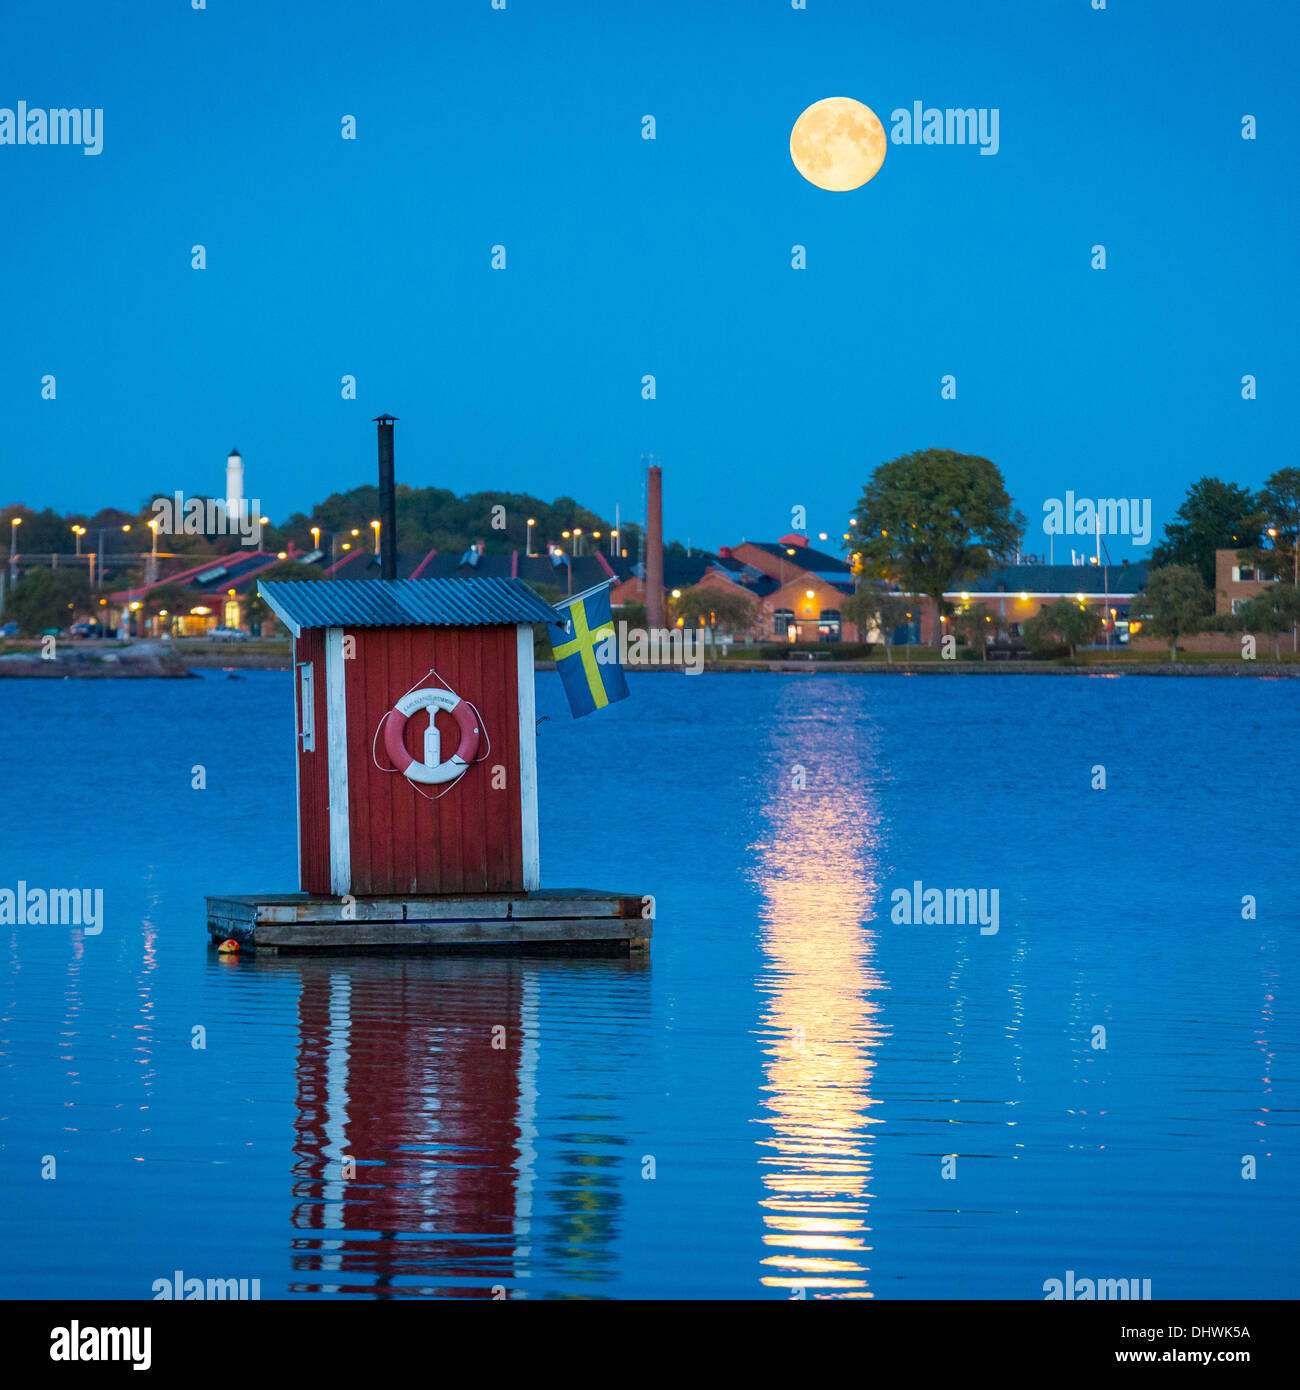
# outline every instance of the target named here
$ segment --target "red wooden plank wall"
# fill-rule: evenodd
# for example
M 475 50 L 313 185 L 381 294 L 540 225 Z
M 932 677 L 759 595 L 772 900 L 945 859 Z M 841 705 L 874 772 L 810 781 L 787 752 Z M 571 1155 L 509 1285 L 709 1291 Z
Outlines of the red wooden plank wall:
M 355 656 L 345 661 L 352 881 L 353 894 L 439 894 L 515 891 L 523 889 L 516 629 L 512 626 L 347 629 L 346 636 L 355 638 Z M 491 743 L 490 754 L 451 784 L 417 788 L 399 773 L 378 770 L 390 766 L 378 728 L 385 713 L 418 682 L 427 687 L 444 684 L 476 706 Z M 428 715 L 422 711 L 408 721 L 405 737 L 408 750 L 420 760 Z M 460 736 L 451 716 L 437 712 L 444 759 L 456 748 Z M 504 787 L 492 787 L 494 767 L 504 768 Z M 328 829 L 326 825 L 324 859 L 328 892 Z M 481 736 L 478 756 L 482 760 L 489 744 Z

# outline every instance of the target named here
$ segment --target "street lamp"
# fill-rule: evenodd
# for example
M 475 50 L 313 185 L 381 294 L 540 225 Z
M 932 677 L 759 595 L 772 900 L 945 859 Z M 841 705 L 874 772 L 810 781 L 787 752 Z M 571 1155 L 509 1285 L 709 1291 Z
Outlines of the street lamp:
M 11 587 L 16 581 L 17 570 L 16 565 L 17 556 L 16 551 L 16 543 L 17 529 L 22 523 L 22 518 L 16 516 L 11 518 L 11 531 L 9 564 L 10 572 L 10 581 Z
M 103 546 L 103 540 L 105 532 L 119 528 L 109 527 L 102 527 L 97 529 L 97 545 L 98 561 L 95 567 L 94 584 L 96 588 L 102 587 L 104 563 Z M 131 529 L 131 524 L 125 524 L 120 527 L 122 533 L 129 533 Z
M 74 525 L 70 528 L 76 537 L 76 556 L 81 557 L 81 547 L 82 537 L 88 532 L 86 527 L 79 525 Z
M 374 532 L 374 553 L 377 558 L 380 553 L 380 540 L 381 522 L 378 520 L 372 520 L 370 524 Z
M 309 530 L 313 538 L 313 550 L 319 550 L 319 540 L 321 532 L 321 528 L 314 526 Z
M 526 557 L 531 558 L 533 556 L 531 536 L 532 530 L 536 523 L 534 518 L 528 518 L 526 525 Z

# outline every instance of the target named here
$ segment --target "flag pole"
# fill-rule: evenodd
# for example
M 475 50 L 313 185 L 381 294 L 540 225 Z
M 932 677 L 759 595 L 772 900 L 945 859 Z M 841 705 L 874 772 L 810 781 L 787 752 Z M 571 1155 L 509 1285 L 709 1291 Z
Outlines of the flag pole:
M 598 592 L 602 589 L 610 587 L 613 583 L 614 579 L 607 579 L 575 595 L 558 600 L 553 606 L 557 608 L 570 605 Z

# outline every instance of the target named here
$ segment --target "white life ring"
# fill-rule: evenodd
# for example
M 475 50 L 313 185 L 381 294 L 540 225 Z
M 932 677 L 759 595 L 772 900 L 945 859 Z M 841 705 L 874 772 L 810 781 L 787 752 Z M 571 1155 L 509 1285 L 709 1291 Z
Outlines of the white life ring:
M 388 717 L 385 730 L 385 748 L 397 771 L 413 783 L 434 784 L 450 782 L 460 776 L 475 759 L 479 742 L 478 720 L 471 706 L 450 690 L 427 688 L 409 693 L 398 701 Z M 408 719 L 422 708 L 430 711 L 429 729 L 426 735 L 426 756 L 437 746 L 438 736 L 434 724 L 434 711 L 440 709 L 452 715 L 460 731 L 460 741 L 455 753 L 448 759 L 435 763 L 416 760 L 405 747 L 404 734 Z

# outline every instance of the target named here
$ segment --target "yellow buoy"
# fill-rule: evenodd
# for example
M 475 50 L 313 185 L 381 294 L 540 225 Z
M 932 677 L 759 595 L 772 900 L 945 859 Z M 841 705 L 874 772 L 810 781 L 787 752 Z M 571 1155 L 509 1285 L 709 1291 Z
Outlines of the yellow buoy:
M 233 939 L 228 938 L 219 944 L 217 948 L 218 954 L 226 955 L 239 953 L 240 948 L 239 944 Z

